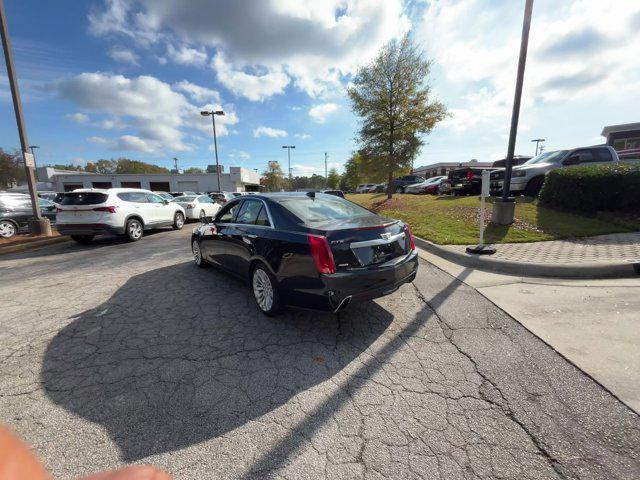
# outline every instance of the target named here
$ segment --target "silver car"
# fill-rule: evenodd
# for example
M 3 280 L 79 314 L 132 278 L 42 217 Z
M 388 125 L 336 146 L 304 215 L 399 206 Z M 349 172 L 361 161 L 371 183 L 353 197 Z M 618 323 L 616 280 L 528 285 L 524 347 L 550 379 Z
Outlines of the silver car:
M 605 164 L 619 162 L 619 158 L 613 147 L 603 145 L 599 146 L 586 147 L 569 150 L 561 150 L 545 152 L 529 160 L 522 165 L 513 167 L 509 193 L 516 195 L 524 195 L 534 197 L 538 195 L 544 183 L 545 175 L 549 172 L 556 169 L 579 165 Z M 502 193 L 504 174 L 504 168 L 492 171 L 490 175 L 490 189 L 492 195 L 498 195 Z

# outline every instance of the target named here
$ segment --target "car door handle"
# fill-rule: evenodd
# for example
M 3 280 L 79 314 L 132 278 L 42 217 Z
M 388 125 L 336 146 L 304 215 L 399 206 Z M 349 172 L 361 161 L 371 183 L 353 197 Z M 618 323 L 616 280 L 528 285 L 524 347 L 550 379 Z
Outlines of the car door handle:
M 243 238 L 253 239 L 257 238 L 257 235 L 253 234 L 245 234 L 244 233 Z

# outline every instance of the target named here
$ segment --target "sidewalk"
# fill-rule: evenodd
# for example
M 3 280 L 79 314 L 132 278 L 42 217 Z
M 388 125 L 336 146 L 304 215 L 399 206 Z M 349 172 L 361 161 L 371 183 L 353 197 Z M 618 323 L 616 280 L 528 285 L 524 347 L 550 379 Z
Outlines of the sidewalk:
M 640 413 L 640 296 L 640 277 L 608 279 L 565 279 L 491 273 L 486 270 L 462 265 L 420 249 L 419 253 L 422 258 L 474 288 L 497 306 L 506 312 L 577 367 L 591 377 L 636 412 Z M 612 252 L 616 250 L 629 257 L 638 249 L 639 233 L 621 236 L 613 235 L 575 242 L 543 242 L 549 245 L 518 245 L 530 253 L 520 255 L 522 260 L 531 259 L 567 264 L 589 258 L 590 264 L 610 265 Z M 595 246 L 602 255 L 596 258 L 589 252 L 579 253 L 586 245 Z M 503 254 L 506 258 L 509 252 L 515 246 L 507 245 Z M 452 252 L 463 252 L 464 247 L 451 247 Z M 619 237 L 616 244 L 611 237 Z M 632 238 L 637 242 L 630 246 Z
M 570 278 L 614 278 L 635 277 L 640 275 L 640 232 L 613 234 L 580 239 L 496 245 L 497 252 L 493 255 L 480 256 L 466 253 L 466 245 L 438 245 L 422 240 L 417 241 L 420 247 L 433 254 L 455 263 L 477 269 L 513 275 Z

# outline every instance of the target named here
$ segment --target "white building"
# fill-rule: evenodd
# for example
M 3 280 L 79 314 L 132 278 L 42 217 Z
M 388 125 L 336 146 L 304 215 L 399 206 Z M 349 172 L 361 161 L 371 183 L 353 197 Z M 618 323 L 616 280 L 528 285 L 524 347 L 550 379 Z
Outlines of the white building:
M 51 183 L 55 192 L 71 191 L 80 188 L 114 188 L 118 187 L 131 188 L 141 188 L 155 191 L 178 192 L 184 191 L 209 192 L 218 190 L 217 177 L 216 173 L 192 174 L 104 174 L 55 169 L 51 167 L 42 167 L 37 169 L 38 181 Z M 231 192 L 254 191 L 259 191 L 260 174 L 256 171 L 238 167 L 230 167 L 229 173 L 220 173 L 221 190 Z

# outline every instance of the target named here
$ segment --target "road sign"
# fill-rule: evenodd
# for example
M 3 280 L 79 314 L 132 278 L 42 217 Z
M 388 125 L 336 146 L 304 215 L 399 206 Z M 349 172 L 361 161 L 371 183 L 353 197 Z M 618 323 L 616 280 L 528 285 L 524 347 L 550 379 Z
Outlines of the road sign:
M 23 159 L 26 167 L 33 168 L 35 168 L 35 159 L 32 153 L 27 152 L 23 152 Z

